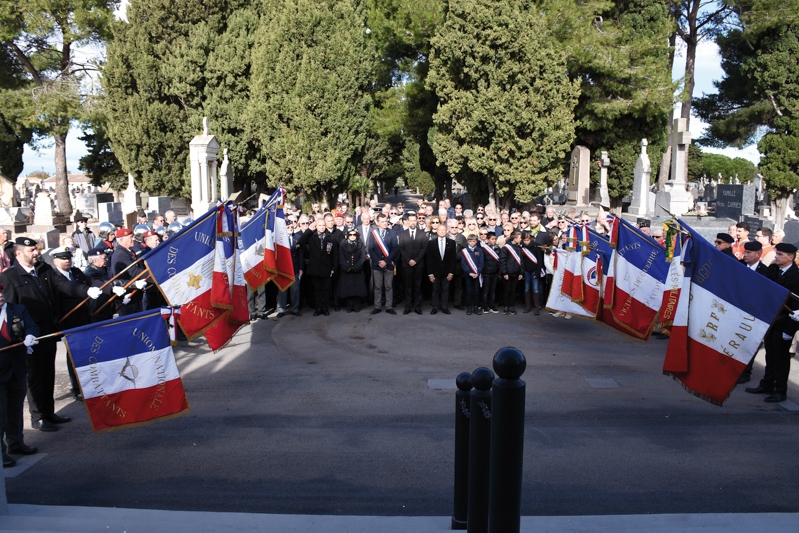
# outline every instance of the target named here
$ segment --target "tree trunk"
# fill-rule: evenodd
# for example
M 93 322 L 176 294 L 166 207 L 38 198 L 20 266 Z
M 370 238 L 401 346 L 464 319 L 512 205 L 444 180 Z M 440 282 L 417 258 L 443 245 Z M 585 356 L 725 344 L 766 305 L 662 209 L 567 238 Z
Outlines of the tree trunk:
M 670 111 L 667 126 L 667 147 L 662 157 L 657 180 L 657 191 L 663 190 L 664 186 L 670 175 L 671 151 L 671 140 L 672 126 L 674 114 L 673 106 Z M 672 72 L 675 58 L 676 43 L 677 37 L 677 33 L 675 30 L 669 38 L 669 72 Z
M 66 153 L 66 143 L 67 133 L 62 135 L 54 134 L 55 146 L 56 187 L 56 196 L 58 207 L 58 213 L 65 215 L 72 215 L 72 207 L 67 176 Z

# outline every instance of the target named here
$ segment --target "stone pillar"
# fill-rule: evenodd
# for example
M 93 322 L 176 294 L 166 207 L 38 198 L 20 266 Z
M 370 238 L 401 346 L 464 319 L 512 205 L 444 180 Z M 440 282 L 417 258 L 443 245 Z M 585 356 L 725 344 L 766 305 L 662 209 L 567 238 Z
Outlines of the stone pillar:
M 651 165 L 648 157 L 647 150 L 648 143 L 647 139 L 641 139 L 641 152 L 634 169 L 634 180 L 631 205 L 628 210 L 629 213 L 638 217 L 648 217 L 648 203 L 650 188 Z
M 608 187 L 608 168 L 610 164 L 610 160 L 607 151 L 601 151 L 600 168 L 600 205 L 606 209 L 610 209 L 610 203 Z
M 223 151 L 223 159 L 220 171 L 220 198 L 222 201 L 226 201 L 230 195 L 232 187 L 233 179 L 232 173 L 230 169 L 230 162 L 228 156 L 228 150 L 226 147 Z
M 190 158 L 192 202 L 191 207 L 194 219 L 208 211 L 216 203 L 217 195 L 216 189 L 217 183 L 216 165 L 219 143 L 215 136 L 209 134 L 209 123 L 206 116 L 203 120 L 203 133 L 193 138 L 190 144 Z
M 590 177 L 590 150 L 584 146 L 576 146 L 572 152 L 570 170 L 568 182 L 568 200 L 574 202 L 579 206 L 589 205 Z
M 655 212 L 657 216 L 668 217 L 669 213 L 679 216 L 689 211 L 693 203 L 691 195 L 686 189 L 686 174 L 688 150 L 691 140 L 691 135 L 687 127 L 687 119 L 675 119 L 672 131 L 672 150 L 671 177 L 657 195 Z

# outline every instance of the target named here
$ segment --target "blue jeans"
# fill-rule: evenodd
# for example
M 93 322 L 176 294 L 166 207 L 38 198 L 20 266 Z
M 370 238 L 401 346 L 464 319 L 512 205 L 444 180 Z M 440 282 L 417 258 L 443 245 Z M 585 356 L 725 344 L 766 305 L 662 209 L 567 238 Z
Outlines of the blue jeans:
M 537 273 L 531 272 L 524 272 L 524 292 L 532 292 L 536 294 L 540 292 L 540 278 Z

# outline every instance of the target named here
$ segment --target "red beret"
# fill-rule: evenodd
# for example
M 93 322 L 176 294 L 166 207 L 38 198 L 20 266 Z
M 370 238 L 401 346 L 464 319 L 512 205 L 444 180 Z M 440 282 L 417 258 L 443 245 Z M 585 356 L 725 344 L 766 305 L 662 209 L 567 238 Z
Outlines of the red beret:
M 133 233 L 130 229 L 126 228 L 122 228 L 115 231 L 115 237 L 120 238 L 120 237 L 124 237 L 132 234 Z

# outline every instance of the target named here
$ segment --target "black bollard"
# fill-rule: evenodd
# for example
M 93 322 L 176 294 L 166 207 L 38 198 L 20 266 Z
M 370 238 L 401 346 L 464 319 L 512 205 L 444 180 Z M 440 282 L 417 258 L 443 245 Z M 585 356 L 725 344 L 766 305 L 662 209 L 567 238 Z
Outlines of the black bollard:
M 470 405 L 468 495 L 467 530 L 470 533 L 488 533 L 489 475 L 490 444 L 491 438 L 491 388 L 494 377 L 493 371 L 482 367 L 475 370 L 472 374 L 472 384 L 474 388 L 471 392 Z
M 518 533 L 520 528 L 525 401 L 526 384 L 518 378 L 525 372 L 526 362 L 524 355 L 517 348 L 507 347 L 499 350 L 494 356 L 493 365 L 498 377 L 493 384 L 491 440 L 490 447 L 490 465 L 488 529 L 489 533 Z
M 470 392 L 472 388 L 471 374 L 464 372 L 457 376 L 456 383 L 458 390 L 456 394 L 455 419 L 455 454 L 454 477 L 454 506 L 451 530 L 467 530 L 468 488 L 469 442 Z

